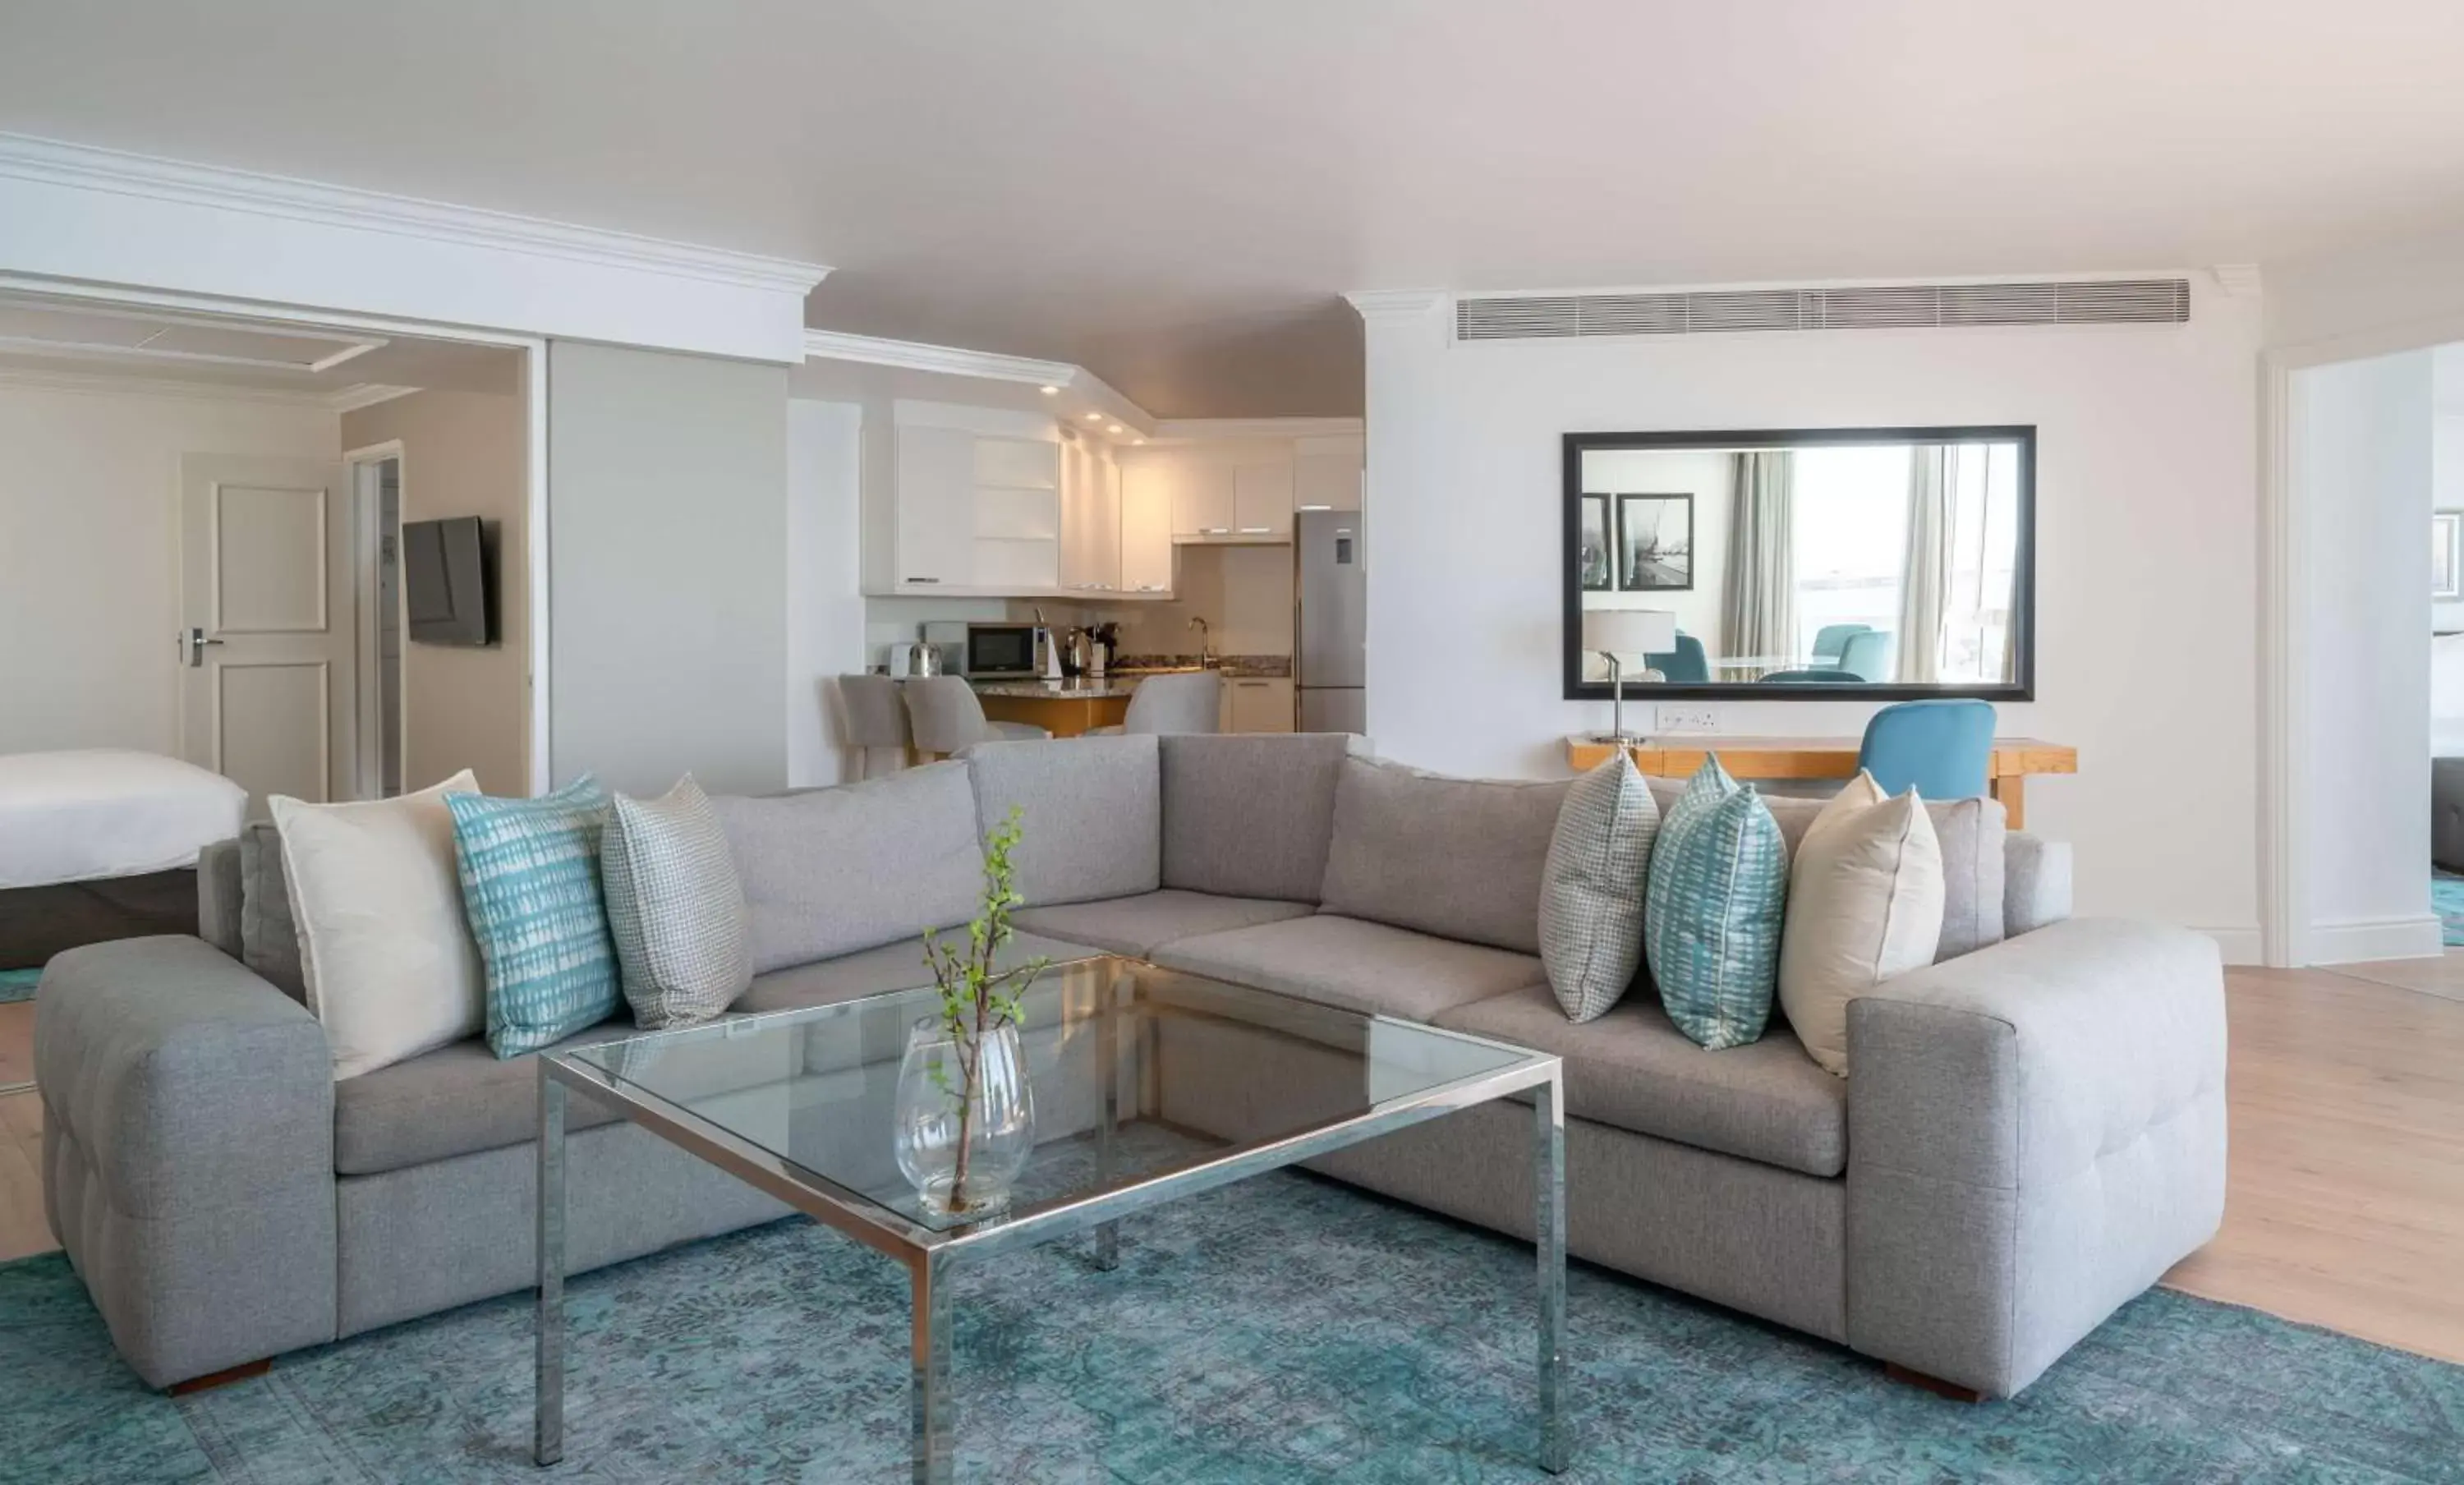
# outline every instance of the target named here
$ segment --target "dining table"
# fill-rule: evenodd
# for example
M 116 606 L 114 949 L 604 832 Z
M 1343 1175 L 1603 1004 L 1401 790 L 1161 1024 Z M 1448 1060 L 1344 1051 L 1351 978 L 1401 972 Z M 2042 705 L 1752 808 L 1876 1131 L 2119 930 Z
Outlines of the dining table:
M 1730 776 L 1742 780 L 1844 780 L 1857 776 L 1861 738 L 1753 736 L 1703 733 L 1674 733 L 1627 742 L 1625 750 L 1644 775 L 1687 778 L 1715 753 Z M 2079 754 L 2073 745 L 2024 737 L 1995 738 L 1988 760 L 1988 792 L 2005 806 L 2009 828 L 2024 827 L 2027 780 L 2032 776 L 2077 774 Z M 1576 772 L 1585 772 L 1610 758 L 1616 743 L 1596 736 L 1575 735 L 1565 738 L 1568 762 Z

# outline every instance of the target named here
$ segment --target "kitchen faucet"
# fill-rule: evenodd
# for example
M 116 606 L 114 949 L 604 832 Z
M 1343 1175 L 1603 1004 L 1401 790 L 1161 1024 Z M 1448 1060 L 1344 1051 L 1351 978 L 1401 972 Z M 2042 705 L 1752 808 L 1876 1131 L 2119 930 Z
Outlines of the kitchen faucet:
M 1201 668 L 1215 663 L 1210 627 L 1206 619 L 1199 615 L 1193 615 L 1188 622 L 1188 627 L 1196 630 L 1201 634 Z

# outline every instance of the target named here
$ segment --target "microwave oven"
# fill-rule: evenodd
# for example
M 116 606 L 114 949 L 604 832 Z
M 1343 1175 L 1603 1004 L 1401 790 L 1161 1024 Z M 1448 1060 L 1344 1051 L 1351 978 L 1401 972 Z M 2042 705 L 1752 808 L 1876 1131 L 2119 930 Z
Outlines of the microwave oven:
M 935 623 L 927 626 L 926 639 L 940 649 L 945 672 L 973 678 L 1032 677 L 1039 674 L 1038 627 L 1030 623 L 972 622 L 968 623 Z

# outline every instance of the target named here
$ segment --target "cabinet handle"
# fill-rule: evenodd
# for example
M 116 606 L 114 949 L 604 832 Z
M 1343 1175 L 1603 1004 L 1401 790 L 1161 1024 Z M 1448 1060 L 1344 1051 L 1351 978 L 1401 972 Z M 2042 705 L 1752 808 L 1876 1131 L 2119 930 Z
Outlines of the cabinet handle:
M 1202 535 L 1217 535 L 1231 534 L 1231 528 L 1225 527 L 1200 527 L 1199 533 Z
M 1273 529 L 1269 526 L 1244 526 L 1238 529 L 1243 534 L 1268 534 Z
M 942 580 L 937 577 L 920 577 L 911 576 L 901 581 L 910 584 L 939 584 Z

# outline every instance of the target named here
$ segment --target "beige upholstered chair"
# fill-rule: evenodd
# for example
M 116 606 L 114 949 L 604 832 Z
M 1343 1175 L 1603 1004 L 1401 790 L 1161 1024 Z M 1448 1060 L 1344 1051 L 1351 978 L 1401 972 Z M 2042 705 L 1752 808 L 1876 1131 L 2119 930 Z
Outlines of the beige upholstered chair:
M 1216 733 L 1220 730 L 1221 673 L 1209 671 L 1157 675 L 1142 680 L 1133 691 L 1121 726 L 1091 729 L 1089 735 Z
M 995 740 L 1049 739 L 1049 730 L 1024 723 L 988 720 L 974 691 L 962 676 L 942 676 L 911 678 L 900 684 L 915 749 L 933 757 L 945 757 L 976 742 Z
M 838 679 L 847 741 L 856 753 L 857 778 L 870 777 L 882 752 L 895 750 L 897 764 L 905 764 L 912 741 L 909 718 L 896 679 L 885 675 L 843 675 Z

